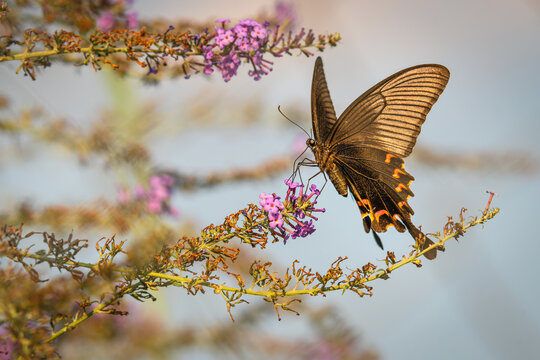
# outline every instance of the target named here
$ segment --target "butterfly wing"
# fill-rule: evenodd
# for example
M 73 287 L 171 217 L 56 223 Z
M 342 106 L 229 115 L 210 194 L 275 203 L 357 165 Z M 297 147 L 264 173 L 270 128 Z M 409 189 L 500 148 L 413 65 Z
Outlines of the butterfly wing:
M 444 89 L 449 79 L 449 70 L 443 66 L 431 64 L 432 65 L 420 65 L 403 70 L 391 76 L 374 86 L 359 97 L 348 107 L 334 124 L 331 131 L 326 140 L 330 144 L 347 143 L 379 149 L 403 158 L 410 155 L 428 113 Z
M 336 163 L 341 172 L 347 180 L 348 185 L 352 192 L 365 220 L 366 231 L 372 229 L 377 232 L 385 232 L 389 226 L 395 226 L 398 231 L 402 232 L 406 229 L 399 219 L 415 214 L 406 201 L 413 194 L 408 185 L 413 181 L 414 177 L 406 172 L 403 166 L 403 160 L 378 149 L 372 148 L 361 148 L 344 145 L 338 145 L 339 155 L 336 159 Z
M 328 137 L 337 121 L 337 118 L 329 92 L 326 81 L 321 58 L 319 56 L 316 60 L 313 75 L 311 96 L 312 116 L 312 122 L 315 141 L 325 143 Z
M 405 170 L 402 159 L 379 149 L 364 147 L 365 148 L 356 147 L 345 144 L 336 145 L 336 152 L 340 155 L 336 156 L 335 162 L 340 172 L 346 180 L 348 186 L 361 212 L 365 231 L 373 231 L 378 244 L 382 249 L 382 244 L 375 232 L 385 232 L 390 226 L 394 226 L 399 232 L 409 231 L 415 240 L 420 237 L 424 242 L 423 247 L 431 245 L 433 242 L 425 237 L 423 233 L 413 225 L 410 219 L 414 212 L 408 203 L 408 198 L 414 195 L 409 186 L 415 178 Z M 432 259 L 436 257 L 436 249 L 425 254 L 427 258 Z

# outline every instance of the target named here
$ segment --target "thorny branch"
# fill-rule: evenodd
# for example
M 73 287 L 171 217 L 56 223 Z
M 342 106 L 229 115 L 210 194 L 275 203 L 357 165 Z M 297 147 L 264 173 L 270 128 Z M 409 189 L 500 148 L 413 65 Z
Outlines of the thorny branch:
M 246 301 L 244 295 L 260 296 L 274 305 L 279 318 L 279 309 L 295 312 L 291 304 L 300 300 L 294 297 L 305 295 L 319 295 L 334 291 L 352 291 L 360 296 L 372 295 L 372 287 L 366 284 L 378 279 L 388 279 L 392 272 L 409 263 L 421 266 L 420 258 L 425 252 L 442 245 L 450 239 L 462 236 L 468 228 L 484 223 L 494 217 L 499 210 L 493 209 L 480 216 L 467 220 L 464 215 L 466 209 L 462 209 L 458 221 L 448 220 L 442 233 L 432 234 L 440 241 L 423 250 L 417 245 L 413 245 L 413 250 L 399 260 L 393 252 L 388 252 L 382 267 L 369 263 L 352 271 L 345 271 L 341 265 L 347 258 L 338 258 L 325 273 L 312 272 L 308 267 L 295 260 L 282 277 L 277 276 L 270 262 L 255 261 L 250 265 L 248 278 L 229 269 L 230 264 L 237 259 L 240 249 L 228 246 L 233 239 L 239 239 L 241 243 L 255 247 L 266 248 L 269 234 L 277 241 L 276 233 L 270 228 L 266 214 L 257 206 L 252 204 L 247 208 L 228 216 L 222 225 L 211 225 L 204 229 L 199 237 L 192 238 L 184 237 L 175 244 L 164 248 L 149 261 L 137 264 L 118 265 L 113 261 L 122 252 L 123 243 L 117 243 L 114 238 L 106 239 L 103 245 L 96 245 L 100 257 L 97 263 L 76 262 L 75 255 L 87 245 L 85 240 L 74 239 L 70 236 L 66 241 L 56 239 L 54 234 L 32 232 L 22 236 L 22 228 L 4 227 L 0 239 L 0 254 L 22 265 L 36 282 L 40 279 L 33 266 L 42 263 L 67 271 L 78 281 L 99 276 L 115 283 L 114 291 L 91 310 L 80 313 L 58 331 L 52 334 L 51 340 L 70 330 L 95 313 L 107 311 L 114 313 L 114 304 L 124 296 L 129 295 L 141 300 L 153 297 L 148 291 L 171 285 L 183 287 L 192 296 L 209 288 L 224 298 L 228 309 Z M 18 246 L 25 239 L 41 233 L 49 250 L 30 252 L 30 248 L 23 249 Z M 233 280 L 238 286 L 226 285 L 227 279 Z M 80 269 L 87 269 L 85 275 Z M 35 260 L 33 265 L 28 260 Z
M 162 33 L 148 32 L 144 27 L 141 31 L 129 30 L 116 30 L 109 32 L 97 31 L 87 38 L 70 31 L 61 30 L 50 34 L 44 31 L 29 29 L 25 31 L 22 40 L 13 39 L 8 35 L 0 37 L 0 62 L 13 61 L 21 61 L 17 73 L 21 70 L 32 79 L 36 79 L 36 69 L 50 66 L 52 57 L 71 55 L 82 55 L 78 65 L 91 65 L 96 71 L 107 65 L 123 73 L 127 72 L 129 63 L 136 63 L 139 67 L 149 69 L 147 75 L 158 73 L 157 69 L 167 65 L 168 60 L 176 61 L 182 59 L 182 64 L 166 76 L 181 75 L 185 76 L 202 71 L 204 67 L 203 58 L 208 55 L 207 47 L 212 47 L 212 57 L 218 59 L 231 55 L 231 49 L 215 49 L 213 41 L 217 34 L 207 30 L 197 34 L 188 31 L 178 32 L 168 30 Z M 340 39 L 339 34 L 319 35 L 316 40 L 311 30 L 307 33 L 303 31 L 296 35 L 280 33 L 277 27 L 262 44 L 258 52 L 270 54 L 276 58 L 289 53 L 294 49 L 308 56 L 313 55 L 308 49 L 312 48 L 322 50 L 328 45 L 335 46 Z M 254 56 L 255 52 L 241 52 L 237 55 L 248 61 Z M 21 46 L 22 50 L 12 55 L 11 46 Z M 121 53 L 123 57 L 114 56 Z

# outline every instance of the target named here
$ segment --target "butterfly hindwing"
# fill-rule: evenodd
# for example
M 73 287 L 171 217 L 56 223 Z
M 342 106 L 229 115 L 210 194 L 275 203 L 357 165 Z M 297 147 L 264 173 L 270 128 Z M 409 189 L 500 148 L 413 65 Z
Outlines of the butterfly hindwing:
M 377 244 L 382 248 L 382 242 L 375 232 L 385 232 L 390 226 L 394 226 L 399 233 L 408 230 L 414 239 L 423 241 L 422 250 L 434 242 L 428 238 L 412 223 L 411 216 L 415 213 L 408 203 L 408 198 L 414 195 L 409 186 L 415 178 L 404 169 L 403 159 L 381 150 L 370 148 L 350 149 L 346 150 L 341 148 L 335 160 L 340 172 L 346 180 L 349 188 L 361 212 L 364 228 L 366 232 L 372 231 Z M 424 254 L 429 260 L 436 257 L 437 250 L 433 249 Z M 438 250 L 444 251 L 444 247 L 439 247 Z
M 409 217 L 414 213 L 407 201 L 413 194 L 409 187 L 414 178 L 404 168 L 402 159 L 380 150 L 371 148 L 352 148 L 347 149 L 340 148 L 339 155 L 336 156 L 336 162 L 347 181 L 355 200 L 361 211 L 366 232 L 370 230 L 378 232 L 385 232 L 390 226 L 394 226 L 398 231 L 402 232 L 406 229 L 401 220 Z

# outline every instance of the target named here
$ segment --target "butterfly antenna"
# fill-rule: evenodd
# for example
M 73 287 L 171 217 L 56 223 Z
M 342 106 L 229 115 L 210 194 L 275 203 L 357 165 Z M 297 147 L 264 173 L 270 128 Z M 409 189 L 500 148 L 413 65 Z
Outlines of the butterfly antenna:
M 293 121 L 289 118 L 281 111 L 280 106 L 278 106 L 278 110 L 282 116 L 283 116 L 289 121 L 301 129 L 307 136 L 311 138 L 310 134 L 303 128 L 299 125 Z

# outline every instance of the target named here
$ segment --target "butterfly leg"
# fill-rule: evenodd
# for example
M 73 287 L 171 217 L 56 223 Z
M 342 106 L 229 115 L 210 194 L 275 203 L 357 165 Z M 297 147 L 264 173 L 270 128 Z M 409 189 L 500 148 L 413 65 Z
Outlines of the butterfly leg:
M 319 191 L 319 194 L 316 195 L 314 199 L 314 201 L 317 201 L 318 198 L 322 192 L 326 185 L 328 181 L 328 180 L 325 173 L 323 171 L 323 176 L 325 180 L 324 184 L 323 185 Z
M 300 168 L 301 166 L 312 167 L 318 167 L 318 165 L 314 160 L 307 158 L 303 158 L 302 161 L 297 164 L 292 176 L 288 179 L 293 179 L 295 178 L 297 173 L 299 174 L 300 180 L 303 185 L 303 180 L 301 175 Z
M 323 190 L 328 180 L 326 176 L 326 173 L 321 170 L 320 169 L 317 173 L 309 178 L 307 183 L 306 185 L 306 189 L 310 188 L 309 187 L 310 181 L 317 176 L 322 173 L 325 180 L 325 181 L 322 188 L 320 189 L 320 193 Z M 314 163 L 317 165 L 314 165 L 318 167 L 318 164 Z
M 288 179 L 290 180 L 294 179 L 296 173 L 301 165 L 300 164 L 304 162 L 307 158 L 305 158 L 298 164 L 297 165 L 298 160 L 302 157 L 305 152 L 307 151 L 308 147 L 306 147 L 306 149 L 300 154 L 297 157 L 294 161 L 293 166 L 293 172 L 290 178 Z

